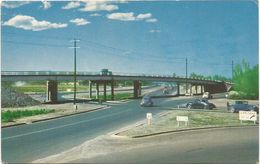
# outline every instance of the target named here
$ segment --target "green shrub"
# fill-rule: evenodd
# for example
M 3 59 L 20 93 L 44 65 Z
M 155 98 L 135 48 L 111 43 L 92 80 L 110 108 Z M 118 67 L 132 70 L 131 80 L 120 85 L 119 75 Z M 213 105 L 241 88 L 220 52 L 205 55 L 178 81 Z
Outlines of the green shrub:
M 2 122 L 10 122 L 20 118 L 25 117 L 37 115 L 51 113 L 55 111 L 54 109 L 49 110 L 45 109 L 39 109 L 35 110 L 20 110 L 10 111 L 10 110 L 2 112 L 1 115 Z

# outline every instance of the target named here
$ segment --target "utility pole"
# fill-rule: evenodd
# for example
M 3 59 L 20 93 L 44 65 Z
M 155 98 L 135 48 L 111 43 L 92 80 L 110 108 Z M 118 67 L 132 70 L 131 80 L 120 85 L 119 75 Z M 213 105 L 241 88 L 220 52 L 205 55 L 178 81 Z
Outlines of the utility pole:
M 74 95 L 73 104 L 76 105 L 76 77 L 77 75 L 76 70 L 77 72 L 76 67 L 76 63 L 77 65 L 76 58 L 76 53 L 77 53 L 76 49 L 81 47 L 77 47 L 77 42 L 81 41 L 80 40 L 74 39 L 75 40 L 70 41 L 74 43 L 73 46 L 74 47 L 69 47 L 74 49 Z
M 185 60 L 186 62 L 186 94 L 188 91 L 188 86 L 187 82 L 188 74 L 188 61 L 187 56 Z

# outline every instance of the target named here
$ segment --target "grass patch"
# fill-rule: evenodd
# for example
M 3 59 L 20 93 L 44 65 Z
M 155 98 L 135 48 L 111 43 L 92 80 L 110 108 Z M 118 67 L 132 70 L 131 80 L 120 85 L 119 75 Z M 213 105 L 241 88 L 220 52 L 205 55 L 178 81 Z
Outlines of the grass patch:
M 218 110 L 214 111 L 189 111 L 175 110 L 168 113 L 168 114 L 152 120 L 152 124 L 153 125 L 149 126 L 145 124 L 126 131 L 120 133 L 119 135 L 123 135 L 132 137 L 135 136 L 146 135 L 168 131 L 172 131 L 177 130 L 195 128 L 207 127 L 226 126 L 250 125 L 254 125 L 254 122 L 247 121 L 243 121 L 242 125 L 239 119 L 239 115 L 236 113 L 232 113 L 222 112 Z M 177 125 L 176 116 L 188 116 L 189 120 L 189 123 L 186 127 L 184 122 L 181 122 L 181 123 L 179 127 Z
M 10 122 L 20 118 L 25 117 L 44 114 L 51 113 L 52 113 L 56 110 L 52 109 L 37 109 L 35 110 L 21 110 L 9 111 L 11 110 L 6 111 L 2 111 L 1 114 L 1 122 Z

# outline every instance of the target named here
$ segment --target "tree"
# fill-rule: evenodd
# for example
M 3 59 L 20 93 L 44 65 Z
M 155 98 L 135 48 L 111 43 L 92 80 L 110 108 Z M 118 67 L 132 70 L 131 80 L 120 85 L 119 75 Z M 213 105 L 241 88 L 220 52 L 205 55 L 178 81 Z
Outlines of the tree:
M 233 73 L 233 77 L 234 87 L 235 91 L 239 92 L 239 93 L 242 99 L 243 98 L 258 99 L 259 95 L 258 91 L 259 89 L 259 84 L 258 80 L 259 80 L 258 64 L 252 68 L 250 68 L 249 63 L 244 60 L 243 60 L 241 65 L 239 64 L 236 65 Z

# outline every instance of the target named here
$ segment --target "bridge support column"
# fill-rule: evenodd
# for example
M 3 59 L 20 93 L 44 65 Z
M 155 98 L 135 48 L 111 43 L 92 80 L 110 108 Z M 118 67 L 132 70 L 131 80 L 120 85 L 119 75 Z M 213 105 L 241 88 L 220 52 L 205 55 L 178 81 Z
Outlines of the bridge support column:
M 205 93 L 204 92 L 204 85 L 201 85 L 201 94 Z
M 99 84 L 100 83 L 96 82 L 96 99 L 99 99 Z
M 193 85 L 191 83 L 189 89 L 190 87 L 189 91 L 190 90 L 189 94 L 191 97 L 192 93 L 192 87 Z
M 198 93 L 198 88 L 196 84 L 195 86 L 195 91 L 197 95 Z
M 134 98 L 138 98 L 141 94 L 141 85 L 140 81 L 134 81 Z
M 107 93 L 106 95 L 106 88 L 107 84 L 108 83 L 104 82 L 104 89 L 103 96 L 105 98 L 103 98 L 105 102 L 107 98 L 106 97 Z
M 55 103 L 57 102 L 57 98 L 58 88 L 57 81 L 47 81 L 47 101 L 51 103 Z
M 91 100 L 92 96 L 92 83 L 93 82 L 89 81 L 89 97 Z
M 177 96 L 181 95 L 180 94 L 180 83 L 177 83 Z
M 113 80 L 111 82 L 111 100 L 114 100 L 114 84 L 115 84 Z

